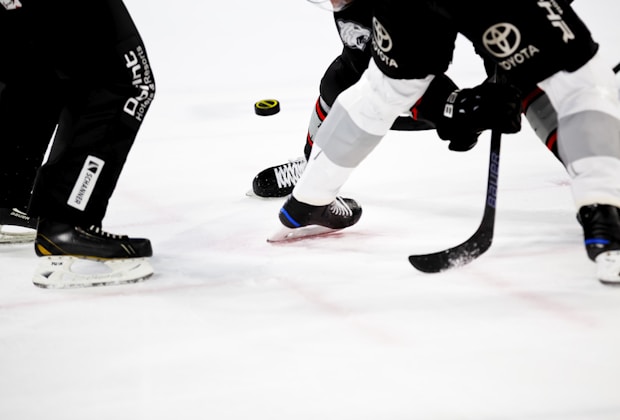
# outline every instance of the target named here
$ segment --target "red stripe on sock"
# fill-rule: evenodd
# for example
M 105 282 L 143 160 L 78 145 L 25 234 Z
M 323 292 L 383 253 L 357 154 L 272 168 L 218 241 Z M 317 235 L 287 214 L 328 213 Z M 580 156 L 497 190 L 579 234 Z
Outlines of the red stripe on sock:
M 546 144 L 547 148 L 551 151 L 557 141 L 557 130 L 553 130 L 552 132 L 547 139 Z
M 326 117 L 326 115 L 322 108 L 321 109 L 320 100 L 317 100 L 315 107 L 316 112 L 319 117 L 320 121 L 324 121 Z

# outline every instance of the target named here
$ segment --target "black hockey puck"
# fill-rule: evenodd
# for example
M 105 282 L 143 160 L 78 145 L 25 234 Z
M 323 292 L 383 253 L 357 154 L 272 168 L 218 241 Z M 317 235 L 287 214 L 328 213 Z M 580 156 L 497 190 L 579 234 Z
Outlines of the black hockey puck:
M 254 104 L 255 114 L 262 116 L 268 116 L 276 114 L 280 111 L 280 105 L 278 100 L 272 99 L 264 99 L 259 101 Z

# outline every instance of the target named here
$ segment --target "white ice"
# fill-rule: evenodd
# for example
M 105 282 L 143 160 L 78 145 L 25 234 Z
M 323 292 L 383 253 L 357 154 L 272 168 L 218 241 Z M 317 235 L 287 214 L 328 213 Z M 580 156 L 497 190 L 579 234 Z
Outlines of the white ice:
M 37 261 L 31 245 L 1 247 L 0 318 L 0 420 L 111 420 L 194 420 L 620 420 L 620 289 L 600 284 L 584 250 L 566 173 L 525 123 L 521 133 L 503 137 L 495 241 L 489 251 L 467 267 L 432 275 L 417 272 L 407 261 L 408 254 L 434 251 L 460 243 L 475 231 L 482 215 L 490 135 L 486 132 L 475 149 L 463 154 L 451 152 L 432 132 L 390 133 L 345 185 L 342 194 L 359 200 L 365 211 L 358 225 L 334 236 L 277 246 L 264 241 L 279 225 L 277 214 L 283 200 L 247 198 L 253 176 L 264 168 L 301 155 L 308 122 L 323 71 L 341 49 L 330 14 L 299 0 L 233 1 L 198 1 L 126 0 L 146 42 L 158 86 L 156 98 L 130 156 L 105 220 L 105 230 L 152 238 L 156 275 L 136 285 L 67 290 L 40 290 L 30 282 Z M 611 67 L 620 60 L 617 0 L 576 1 Z M 460 40 L 450 75 L 463 87 L 481 82 L 484 69 L 468 43 Z M 274 117 L 254 115 L 253 102 L 267 97 L 281 100 L 282 111 Z

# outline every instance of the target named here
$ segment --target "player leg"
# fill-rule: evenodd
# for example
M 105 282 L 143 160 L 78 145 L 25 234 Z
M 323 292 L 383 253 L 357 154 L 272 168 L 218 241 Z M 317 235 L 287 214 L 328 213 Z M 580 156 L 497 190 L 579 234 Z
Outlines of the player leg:
M 0 38 L 12 40 L 4 43 L 0 46 L 3 63 L 0 69 L 0 243 L 13 243 L 33 241 L 37 220 L 26 214 L 36 173 L 40 167 L 57 122 L 59 110 L 59 103 L 57 99 L 58 81 L 55 75 L 41 68 L 31 47 L 30 39 L 31 33 L 23 27 L 25 11 L 19 10 L 7 11 L 0 7 Z M 19 31 L 21 35 L 18 37 L 12 36 Z
M 330 112 L 318 131 L 307 166 L 289 198 L 280 211 L 280 220 L 287 229 L 298 229 L 314 225 L 335 229 L 340 229 L 355 224 L 361 215 L 361 207 L 353 200 L 344 201 L 336 196 L 351 173 L 371 152 L 389 130 L 398 116 L 412 107 L 425 92 L 436 74 L 444 73 L 451 59 L 456 33 L 443 26 L 440 19 L 431 14 L 412 13 L 411 6 L 405 3 L 386 1 L 377 6 L 373 28 L 373 60 L 359 81 L 338 96 Z M 411 40 L 429 38 L 433 41 L 416 49 L 416 58 L 411 53 Z M 401 13 L 395 13 L 395 8 L 402 8 Z
M 146 259 L 152 255 L 151 242 L 147 239 L 110 234 L 100 229 L 111 197 L 129 152 L 155 93 L 155 86 L 145 47 L 131 18 L 121 0 L 95 0 L 85 3 L 78 0 L 66 0 L 40 6 L 39 22 L 45 30 L 47 20 L 55 27 L 48 32 L 54 37 L 40 38 L 41 43 L 58 73 L 63 75 L 69 85 L 50 155 L 36 178 L 30 210 L 40 218 L 35 248 L 42 261 L 35 284 L 44 287 L 66 287 L 131 282 L 148 277 L 153 271 Z M 81 275 L 70 269 L 76 258 L 100 259 L 108 262 L 111 273 Z
M 28 217 L 27 210 L 36 173 L 41 165 L 49 142 L 52 136 L 58 116 L 58 108 L 56 103 L 49 100 L 54 97 L 45 93 L 52 84 L 33 85 L 33 79 L 42 82 L 42 78 L 26 78 L 28 82 L 19 86 L 18 83 L 11 83 L 0 95 L 0 136 L 3 140 L 0 146 L 0 233 L 0 243 L 8 243 L 30 241 L 34 239 L 34 229 L 36 229 L 36 218 Z
M 558 151 L 572 179 L 572 190 L 575 203 L 579 210 L 578 218 L 583 227 L 586 250 L 590 259 L 597 262 L 599 280 L 608 283 L 620 284 L 620 106 L 617 96 L 617 90 L 612 72 L 601 60 L 597 55 L 576 72 L 561 72 L 541 82 L 541 87 L 545 90 L 558 113 Z
M 267 168 L 254 177 L 252 185 L 253 193 L 260 197 L 284 197 L 290 194 L 304 169 L 312 148 L 315 136 L 318 129 L 327 115 L 338 94 L 357 82 L 368 65 L 371 56 L 369 44 L 371 31 L 372 5 L 370 0 L 357 0 L 348 7 L 341 11 L 333 13 L 335 24 L 343 46 L 341 54 L 327 68 L 321 80 L 319 90 L 320 94 L 311 112 L 304 148 L 303 156 L 283 164 Z

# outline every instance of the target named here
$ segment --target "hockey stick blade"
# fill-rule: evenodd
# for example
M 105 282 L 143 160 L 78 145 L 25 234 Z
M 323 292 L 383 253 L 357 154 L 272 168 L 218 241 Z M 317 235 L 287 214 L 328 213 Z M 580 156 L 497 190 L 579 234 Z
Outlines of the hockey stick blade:
M 499 162 L 499 157 L 501 142 L 501 132 L 494 130 L 491 135 L 491 141 L 485 205 L 481 223 L 476 231 L 469 239 L 457 246 L 441 251 L 429 254 L 409 255 L 409 262 L 417 269 L 426 273 L 436 273 L 465 265 L 476 259 L 490 248 L 493 238 L 495 220 Z

